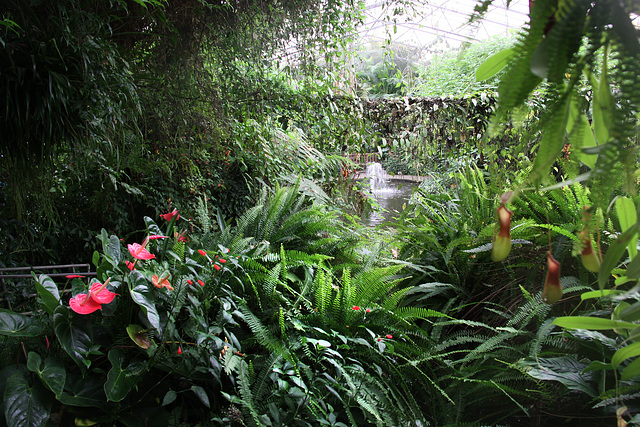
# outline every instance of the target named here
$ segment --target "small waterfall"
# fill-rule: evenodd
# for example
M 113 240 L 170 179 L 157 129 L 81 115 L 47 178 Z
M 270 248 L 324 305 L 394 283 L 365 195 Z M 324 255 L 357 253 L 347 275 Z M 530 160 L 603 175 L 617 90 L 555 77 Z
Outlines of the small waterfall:
M 369 179 L 371 192 L 374 194 L 383 191 L 387 189 L 387 183 L 385 179 L 386 172 L 385 171 L 380 163 L 370 163 L 366 169 L 366 175 Z

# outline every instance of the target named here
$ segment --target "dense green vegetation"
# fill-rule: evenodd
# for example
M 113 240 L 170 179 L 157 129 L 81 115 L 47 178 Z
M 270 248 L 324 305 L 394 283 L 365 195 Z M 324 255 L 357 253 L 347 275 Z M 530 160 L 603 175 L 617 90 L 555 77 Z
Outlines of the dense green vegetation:
M 0 407 L 6 425 L 116 425 L 335 426 L 556 425 L 564 421 L 584 425 L 640 425 L 640 345 L 637 166 L 640 42 L 629 16 L 639 7 L 609 0 L 535 1 L 529 23 L 513 37 L 462 47 L 422 63 L 416 54 L 396 47 L 393 56 L 367 51 L 354 71 L 349 43 L 363 6 L 356 2 L 212 3 L 205 1 L 34 2 L 10 0 L 0 22 L 0 130 L 3 136 L 0 171 L 0 268 L 90 262 L 97 276 L 35 274 L 29 279 L 4 280 L 0 312 Z M 416 189 L 397 221 L 375 229 L 361 226 L 359 219 L 376 207 L 345 154 L 378 152 L 389 171 L 431 176 Z

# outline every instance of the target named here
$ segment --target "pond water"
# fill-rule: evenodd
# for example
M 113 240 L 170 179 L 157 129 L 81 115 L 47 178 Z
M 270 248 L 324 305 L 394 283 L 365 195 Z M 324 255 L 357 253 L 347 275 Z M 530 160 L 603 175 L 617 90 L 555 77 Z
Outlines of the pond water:
M 367 168 L 365 177 L 369 182 L 369 189 L 368 194 L 373 197 L 379 206 L 379 210 L 371 213 L 368 217 L 363 217 L 361 223 L 366 226 L 376 226 L 386 221 L 391 221 L 398 217 L 410 199 L 413 189 L 420 183 L 410 181 L 394 179 L 387 176 L 379 163 L 372 163 Z
M 390 179 L 386 183 L 388 187 L 378 190 L 370 195 L 374 198 L 381 208 L 379 212 L 372 212 L 368 218 L 362 218 L 362 225 L 373 226 L 378 225 L 385 221 L 389 221 L 398 217 L 410 199 L 413 190 L 419 183 L 408 181 Z

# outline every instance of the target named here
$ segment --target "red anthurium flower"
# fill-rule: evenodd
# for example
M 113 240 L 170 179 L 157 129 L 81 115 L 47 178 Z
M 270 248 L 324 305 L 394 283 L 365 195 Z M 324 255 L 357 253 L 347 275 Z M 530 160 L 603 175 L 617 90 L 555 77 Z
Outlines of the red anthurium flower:
M 360 310 L 360 307 L 358 306 L 353 306 L 352 309 L 356 311 Z
M 548 251 L 547 256 L 547 261 L 548 269 L 545 283 L 543 291 L 543 300 L 551 304 L 555 303 L 561 299 L 563 293 L 562 286 L 560 282 L 560 264 Z
M 199 285 L 203 287 L 205 284 L 202 280 L 198 279 L 198 283 L 201 284 Z
M 164 214 L 162 214 L 159 216 L 167 221 L 171 221 L 175 216 L 177 221 L 179 218 L 179 212 L 175 207 L 172 211 Z
M 117 294 L 106 289 L 106 286 L 109 280 L 108 280 L 103 284 L 99 283 L 95 283 L 91 286 L 90 291 L 91 298 L 96 302 L 100 304 L 108 304 L 113 301 L 113 300 Z
M 158 288 L 162 288 L 164 287 L 171 291 L 173 288 L 169 282 L 167 277 L 160 279 L 159 279 L 157 275 L 153 275 L 152 278 L 152 282 L 154 286 Z
M 83 278 L 86 276 L 81 275 L 73 274 L 69 275 L 66 275 L 65 278 L 70 279 L 79 278 Z
M 155 255 L 152 254 L 148 251 L 141 245 L 137 243 L 134 243 L 127 246 L 129 251 L 133 257 L 139 259 L 143 260 L 147 260 L 154 259 Z
M 125 264 L 129 270 L 133 270 L 135 265 L 135 264 L 127 260 L 126 262 L 125 260 Z
M 69 304 L 71 309 L 75 312 L 79 314 L 89 314 L 101 308 L 101 304 L 92 299 L 88 294 L 79 294 L 69 300 Z
M 494 234 L 493 241 L 492 252 L 491 257 L 493 261 L 503 261 L 508 255 L 511 248 L 510 224 L 512 213 L 503 203 L 497 210 L 497 214 L 499 222 L 499 230 Z
M 387 334 L 386 337 L 387 339 L 391 339 L 394 337 L 390 334 Z
M 219 271 L 221 267 L 219 265 L 215 264 L 212 266 L 218 271 Z
M 162 239 L 169 238 L 169 236 L 157 235 L 151 235 L 146 238 L 150 240 Z

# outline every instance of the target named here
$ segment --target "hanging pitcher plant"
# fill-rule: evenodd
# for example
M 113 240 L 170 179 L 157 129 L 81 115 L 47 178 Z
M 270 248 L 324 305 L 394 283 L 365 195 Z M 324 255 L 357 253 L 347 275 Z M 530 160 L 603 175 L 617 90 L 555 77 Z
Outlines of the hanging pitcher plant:
M 589 229 L 591 217 L 588 206 L 585 206 L 583 210 L 583 219 L 585 223 L 584 229 L 579 233 L 579 237 L 581 246 L 580 255 L 583 266 L 589 271 L 596 273 L 600 271 L 600 259 L 598 255 L 593 249 L 591 241 L 591 234 Z
M 561 283 L 560 282 L 560 269 L 561 265 L 552 255 L 550 251 L 547 254 L 547 274 L 542 296 L 544 301 L 550 304 L 553 304 L 559 301 L 562 297 L 563 292 Z
M 501 206 L 497 208 L 496 215 L 498 219 L 496 229 L 494 233 L 491 257 L 493 261 L 498 262 L 506 259 L 510 251 L 512 243 L 511 242 L 510 227 L 512 212 L 505 206 L 511 198 L 514 193 L 510 191 L 505 193 L 501 197 Z

